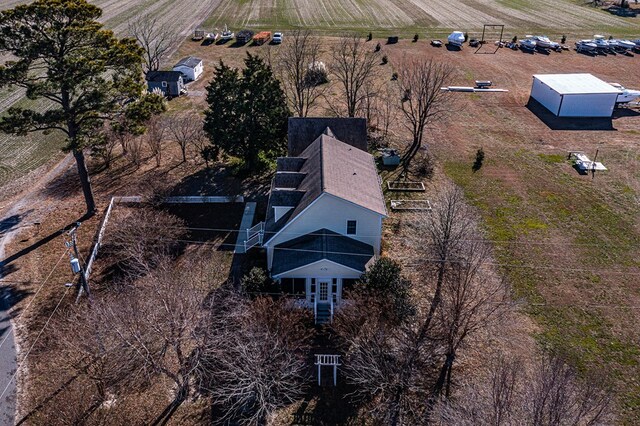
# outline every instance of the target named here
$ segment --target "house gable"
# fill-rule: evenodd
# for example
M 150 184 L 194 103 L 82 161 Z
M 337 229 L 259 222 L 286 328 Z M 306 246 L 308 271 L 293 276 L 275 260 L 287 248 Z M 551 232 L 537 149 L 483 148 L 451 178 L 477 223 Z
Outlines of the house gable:
M 272 276 L 273 279 L 290 278 L 302 278 L 306 277 L 323 278 L 330 278 L 335 277 L 359 279 L 363 272 L 340 264 L 327 259 L 321 259 L 321 260 Z

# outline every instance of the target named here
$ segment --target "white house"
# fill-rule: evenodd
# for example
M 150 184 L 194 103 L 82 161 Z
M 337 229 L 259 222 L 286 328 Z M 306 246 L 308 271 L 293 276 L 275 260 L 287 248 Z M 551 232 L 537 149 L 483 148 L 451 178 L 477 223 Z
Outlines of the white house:
M 580 74 L 539 74 L 533 76 L 533 83 L 531 91 L 531 96 L 555 115 L 559 117 L 611 117 L 618 97 L 622 91 L 590 74 L 584 73 Z
M 284 292 L 295 295 L 301 299 L 302 304 L 313 308 L 318 322 L 327 321 L 342 300 L 343 290 L 353 285 L 380 253 L 382 222 L 387 213 L 380 182 L 373 156 L 366 151 L 366 122 L 360 137 L 348 137 L 353 144 L 346 143 L 338 139 L 329 126 L 322 133 L 301 150 L 300 143 L 292 146 L 290 134 L 289 153 L 302 151 L 295 156 L 278 158 L 277 170 L 272 182 L 265 223 L 257 225 L 263 246 L 266 250 L 268 267 L 272 278 L 279 281 Z M 354 124 L 363 124 L 356 119 L 327 119 L 328 123 L 338 120 L 353 120 Z M 312 119 L 316 128 L 319 119 Z M 342 121 L 341 131 L 347 128 Z
M 202 59 L 195 57 L 185 57 L 178 62 L 173 68 L 173 71 L 178 71 L 182 73 L 185 77 L 185 81 L 193 81 L 197 80 L 203 71 L 203 63 Z

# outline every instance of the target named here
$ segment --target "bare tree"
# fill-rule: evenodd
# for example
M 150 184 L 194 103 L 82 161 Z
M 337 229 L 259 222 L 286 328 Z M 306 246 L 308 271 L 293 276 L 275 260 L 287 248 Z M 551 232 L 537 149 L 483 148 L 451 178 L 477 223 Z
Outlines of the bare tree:
M 116 148 L 120 143 L 119 138 L 110 126 L 104 126 L 95 139 L 96 142 L 92 148 L 91 156 L 97 157 L 101 160 L 105 168 L 109 168 L 116 155 Z
M 441 305 L 438 311 L 438 332 L 445 348 L 444 360 L 442 364 L 438 378 L 434 387 L 434 396 L 439 396 L 444 388 L 446 399 L 450 396 L 453 366 L 459 349 L 465 345 L 469 337 L 480 330 L 488 328 L 493 322 L 501 318 L 510 306 L 510 298 L 505 283 L 501 280 L 492 277 L 488 272 L 483 270 L 483 264 L 489 259 L 489 250 L 486 243 L 476 240 L 465 241 L 463 256 L 454 264 L 444 280 L 442 290 Z
M 123 355 L 137 366 L 134 375 L 137 381 L 149 380 L 158 376 L 169 380 L 174 384 L 173 399 L 156 419 L 155 424 L 164 424 L 193 391 L 195 374 L 201 366 L 205 352 L 204 348 L 209 344 L 209 326 L 221 293 L 210 291 L 227 278 L 216 260 L 193 259 L 177 266 L 171 259 L 165 259 L 133 286 L 118 296 L 116 300 L 104 307 L 104 318 L 122 344 Z
M 332 52 L 332 63 L 330 68 L 340 87 L 340 93 L 338 97 L 339 103 L 331 103 L 330 107 L 336 114 L 354 118 L 359 112 L 363 112 L 363 107 L 373 95 L 372 91 L 375 87 L 373 83 L 377 73 L 377 66 L 380 60 L 380 53 L 370 49 L 364 40 L 355 35 L 342 37 Z
M 224 317 L 224 323 L 217 323 L 210 328 L 212 336 L 207 352 L 208 362 L 205 366 L 203 381 L 213 397 L 214 402 L 222 412 L 219 422 L 225 424 L 230 421 L 235 424 L 264 425 L 275 410 L 290 404 L 302 396 L 309 369 L 307 361 L 311 332 L 304 324 L 312 323 L 307 311 L 296 309 L 285 302 L 274 301 L 268 298 L 258 298 L 253 301 L 236 297 L 230 314 Z
M 127 148 L 126 155 L 130 158 L 134 165 L 138 167 L 142 164 L 144 151 L 144 138 L 141 136 L 131 136 L 126 143 Z
M 295 30 L 287 36 L 287 40 L 279 51 L 276 63 L 276 67 L 286 95 L 293 112 L 297 117 L 306 117 L 313 108 L 316 102 L 322 95 L 325 87 L 313 78 L 314 73 L 309 72 L 319 60 L 321 43 L 318 38 L 312 36 L 310 31 Z
M 128 32 L 136 39 L 138 43 L 145 51 L 144 58 L 144 66 L 143 70 L 145 75 L 150 72 L 159 70 L 162 62 L 177 42 L 177 37 L 167 23 L 162 23 L 155 14 L 146 14 L 130 21 L 128 27 Z
M 338 311 L 332 326 L 342 342 L 345 357 L 343 371 L 349 384 L 353 385 L 353 396 L 369 407 L 371 413 L 377 422 L 391 425 L 422 424 L 427 400 L 437 374 L 438 355 L 442 350 L 437 339 L 432 339 L 423 329 L 424 318 L 421 314 L 399 324 L 394 321 L 389 321 L 387 311 L 392 308 L 382 295 L 376 297 L 369 293 L 355 293 L 348 295 L 352 303 Z
M 118 268 L 125 272 L 129 277 L 140 276 L 146 274 L 168 255 L 176 250 L 178 244 L 176 241 L 186 234 L 184 222 L 176 217 L 165 212 L 147 208 L 124 210 L 120 209 L 115 212 L 106 230 L 105 240 L 102 251 L 107 258 L 112 258 Z
M 544 355 L 537 360 L 531 370 L 524 368 L 520 360 L 499 358 L 491 364 L 489 374 L 469 384 L 461 389 L 455 400 L 444 403 L 441 408 L 441 422 L 445 424 L 453 424 L 465 426 L 478 425 L 551 425 L 555 426 L 570 425 L 614 424 L 611 395 L 596 378 L 579 378 L 574 371 L 560 356 Z
M 431 121 L 443 114 L 447 107 L 448 92 L 440 90 L 449 81 L 454 68 L 449 64 L 437 62 L 431 59 L 406 61 L 400 69 L 398 79 L 400 90 L 402 94 L 401 111 L 405 119 L 405 125 L 412 134 L 412 141 L 407 151 L 402 158 L 403 169 L 406 177 L 411 162 L 421 147 L 425 130 Z
M 391 124 L 397 119 L 397 106 L 396 102 L 397 96 L 397 87 L 395 82 L 390 82 L 381 89 L 379 90 L 379 94 L 375 100 L 375 127 L 380 132 L 383 139 L 387 138 Z
M 154 116 L 147 122 L 146 127 L 147 131 L 145 137 L 148 146 L 156 162 L 158 168 L 161 164 L 164 138 L 167 132 L 167 124 L 166 117 L 162 116 Z
M 181 114 L 177 114 L 168 119 L 167 126 L 175 142 L 180 146 L 182 157 L 182 162 L 186 162 L 186 155 L 188 146 L 193 144 L 193 145 L 197 146 L 198 140 L 204 138 L 203 125 L 203 119 L 196 113 L 183 113 Z

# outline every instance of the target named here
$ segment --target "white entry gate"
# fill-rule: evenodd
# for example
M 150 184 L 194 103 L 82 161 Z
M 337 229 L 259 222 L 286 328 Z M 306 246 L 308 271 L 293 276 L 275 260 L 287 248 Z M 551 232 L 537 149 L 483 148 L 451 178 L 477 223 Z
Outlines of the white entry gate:
M 318 377 L 318 385 L 321 386 L 321 366 L 333 366 L 333 385 L 336 386 L 337 382 L 337 367 L 341 365 L 339 361 L 340 355 L 324 354 L 316 354 L 315 356 L 316 358 L 315 365 L 317 365 Z

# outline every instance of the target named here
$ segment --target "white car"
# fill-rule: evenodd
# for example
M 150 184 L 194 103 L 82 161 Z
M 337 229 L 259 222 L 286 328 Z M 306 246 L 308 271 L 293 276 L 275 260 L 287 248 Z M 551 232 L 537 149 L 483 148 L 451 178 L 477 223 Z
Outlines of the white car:
M 275 32 L 273 35 L 272 42 L 275 44 L 281 44 L 283 40 L 283 33 L 279 32 Z

